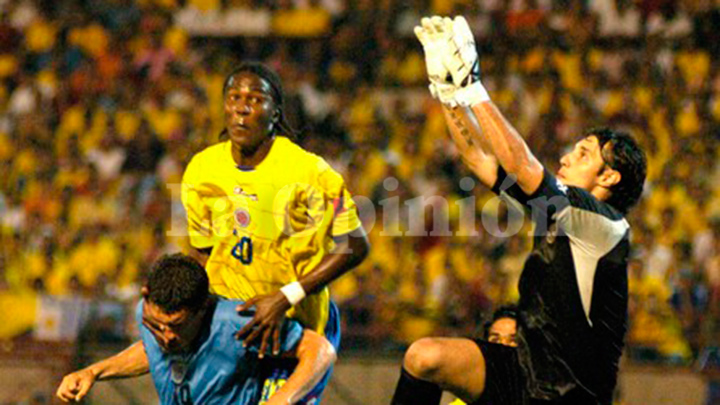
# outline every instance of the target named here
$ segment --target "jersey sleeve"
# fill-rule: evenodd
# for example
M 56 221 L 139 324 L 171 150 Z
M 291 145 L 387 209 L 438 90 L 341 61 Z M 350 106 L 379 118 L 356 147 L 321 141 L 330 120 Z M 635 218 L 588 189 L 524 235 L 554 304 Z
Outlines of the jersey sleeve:
M 333 221 L 330 234 L 334 237 L 345 235 L 361 227 L 361 223 L 358 214 L 356 205 L 341 175 L 332 169 L 327 163 L 323 162 L 323 167 L 318 176 L 318 184 L 325 195 L 325 200 L 332 205 L 333 215 Z
M 503 168 L 499 167 L 496 182 L 492 189 L 497 194 L 511 204 L 529 211 L 533 220 L 538 221 L 548 218 L 552 220 L 555 214 L 572 205 L 586 206 L 594 198 L 584 190 L 574 187 L 566 186 L 561 182 L 546 169 L 544 169 L 543 178 L 537 190 L 529 195 L 522 190 L 513 176 L 507 174 Z
M 181 198 L 187 217 L 188 233 L 191 245 L 198 249 L 212 247 L 214 243 L 212 236 L 211 211 L 204 203 L 199 192 L 200 176 L 202 173 L 201 166 L 197 159 L 193 159 L 188 165 L 183 176 L 181 187 Z
M 593 256 L 603 254 L 618 242 L 627 231 L 629 227 L 623 215 L 606 203 L 600 201 L 585 189 L 564 184 L 545 168 L 541 183 L 536 191 L 530 195 L 525 194 L 513 179 L 503 169 L 499 167 L 498 178 L 492 190 L 512 204 L 523 208 L 530 213 L 531 217 L 536 224 L 535 235 L 541 235 L 546 234 L 553 223 L 578 246 Z

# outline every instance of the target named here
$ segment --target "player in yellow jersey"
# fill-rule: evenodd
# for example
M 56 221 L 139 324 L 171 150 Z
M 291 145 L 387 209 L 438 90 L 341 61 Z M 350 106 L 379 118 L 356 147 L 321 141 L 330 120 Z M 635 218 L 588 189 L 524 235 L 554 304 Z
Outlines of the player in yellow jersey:
M 220 138 L 225 140 L 209 147 L 193 157 L 183 176 L 182 198 L 187 214 L 192 255 L 204 264 L 209 276 L 211 292 L 247 302 L 237 310 L 244 313 L 254 306 L 254 319 L 237 334 L 248 344 L 260 339 L 260 354 L 269 349 L 278 352 L 280 326 L 286 314 L 327 337 L 337 348 L 340 336 L 338 309 L 329 297 L 328 284 L 360 263 L 367 255 L 369 244 L 358 217 L 356 207 L 341 177 L 321 158 L 300 148 L 287 137 L 294 135 L 283 114 L 283 90 L 278 76 L 262 64 L 244 63 L 228 76 L 224 85 L 225 128 Z M 272 394 L 274 380 L 282 380 L 288 366 L 271 367 L 265 393 Z M 304 403 L 317 403 L 327 381 L 328 374 Z

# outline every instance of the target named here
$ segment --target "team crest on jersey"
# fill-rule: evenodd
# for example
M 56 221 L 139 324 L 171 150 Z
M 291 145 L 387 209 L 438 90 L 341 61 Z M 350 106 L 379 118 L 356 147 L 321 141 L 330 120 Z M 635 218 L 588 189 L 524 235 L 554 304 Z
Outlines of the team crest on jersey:
M 249 211 L 243 208 L 236 210 L 234 214 L 236 222 L 239 226 L 243 228 L 247 227 L 250 223 L 251 219 Z

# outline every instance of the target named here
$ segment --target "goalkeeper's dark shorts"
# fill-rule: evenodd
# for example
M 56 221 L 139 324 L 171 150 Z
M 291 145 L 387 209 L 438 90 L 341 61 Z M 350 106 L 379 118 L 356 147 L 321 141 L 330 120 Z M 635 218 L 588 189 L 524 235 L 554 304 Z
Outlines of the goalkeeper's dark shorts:
M 530 397 L 524 373 L 519 362 L 517 349 L 511 347 L 479 340 L 474 340 L 480 349 L 484 357 L 486 366 L 485 375 L 485 389 L 480 398 L 470 405 L 594 405 L 598 403 L 594 396 L 579 388 L 573 389 L 561 398 L 551 401 L 534 399 Z

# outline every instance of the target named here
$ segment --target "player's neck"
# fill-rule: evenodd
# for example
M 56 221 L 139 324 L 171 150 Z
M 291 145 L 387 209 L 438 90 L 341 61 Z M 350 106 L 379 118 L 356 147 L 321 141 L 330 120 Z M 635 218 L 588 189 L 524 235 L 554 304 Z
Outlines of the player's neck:
M 610 198 L 611 194 L 611 192 L 606 188 L 599 186 L 597 186 L 592 188 L 593 189 L 589 191 L 597 200 L 602 201 L 606 201 Z
M 234 162 L 237 166 L 245 168 L 253 168 L 260 164 L 268 155 L 275 140 L 275 135 L 272 135 L 253 148 L 244 147 L 231 143 L 231 151 Z

